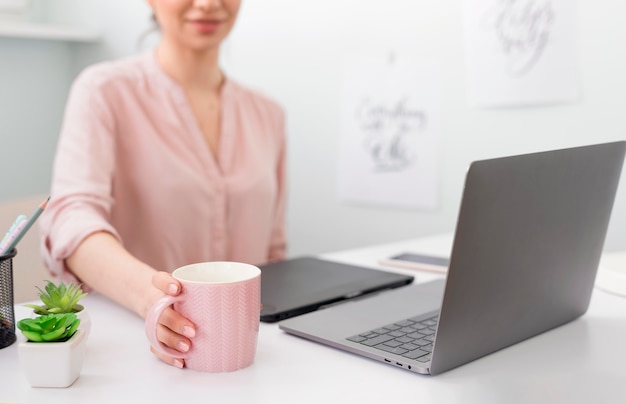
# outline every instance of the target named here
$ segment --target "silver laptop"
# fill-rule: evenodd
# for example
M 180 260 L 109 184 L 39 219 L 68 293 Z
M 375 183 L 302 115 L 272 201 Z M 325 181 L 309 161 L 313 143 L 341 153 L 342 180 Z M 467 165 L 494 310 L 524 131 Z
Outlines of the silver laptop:
M 623 164 L 626 142 L 609 143 L 472 162 L 468 171 L 451 254 L 447 279 L 404 287 L 300 316 L 279 323 L 279 327 L 286 332 L 414 372 L 425 374 L 438 374 L 574 320 L 587 311 Z

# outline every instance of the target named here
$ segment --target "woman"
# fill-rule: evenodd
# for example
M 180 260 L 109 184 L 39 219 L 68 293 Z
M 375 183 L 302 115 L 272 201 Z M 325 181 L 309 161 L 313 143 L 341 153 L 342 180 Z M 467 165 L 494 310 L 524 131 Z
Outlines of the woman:
M 141 315 L 163 294 L 179 294 L 181 285 L 168 274 L 176 268 L 193 262 L 228 260 L 257 264 L 283 259 L 285 255 L 285 154 L 284 117 L 282 111 L 274 102 L 226 78 L 218 63 L 219 46 L 234 25 L 241 0 L 147 0 L 163 33 L 155 51 L 133 58 L 98 64 L 87 69 L 77 78 L 70 93 L 54 166 L 51 200 L 41 220 L 43 258 L 51 272 L 71 277 Z M 194 325 L 170 308 L 161 318 L 158 336 L 163 343 L 183 353 L 193 344 Z M 165 362 L 178 367 L 184 367 L 184 361 L 156 354 Z

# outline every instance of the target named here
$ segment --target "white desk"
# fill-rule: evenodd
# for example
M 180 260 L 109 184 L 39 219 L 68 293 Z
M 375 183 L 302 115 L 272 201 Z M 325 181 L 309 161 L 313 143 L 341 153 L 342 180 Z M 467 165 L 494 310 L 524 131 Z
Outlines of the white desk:
M 30 388 L 19 369 L 16 344 L 0 350 L 0 403 L 167 403 L 198 402 L 225 403 L 260 402 L 318 403 L 322 402 L 379 403 L 390 399 L 395 402 L 444 403 L 626 403 L 626 348 L 626 299 L 595 289 L 588 313 L 576 321 L 438 376 L 423 376 L 291 336 L 279 330 L 276 324 L 261 324 L 256 362 L 250 367 L 233 373 L 209 374 L 173 368 L 162 363 L 150 353 L 141 318 L 97 295 L 91 294 L 82 301 L 90 311 L 93 324 L 87 354 L 80 378 L 68 389 L 52 389 Z M 448 254 L 449 237 L 435 237 L 328 254 L 323 257 L 346 262 L 376 267 L 379 258 L 406 250 Z M 430 280 L 440 275 L 421 272 L 398 270 L 416 275 L 416 282 Z M 16 318 L 26 317 L 28 310 L 17 306 Z M 54 373 L 54 364 L 49 364 L 50 371 Z

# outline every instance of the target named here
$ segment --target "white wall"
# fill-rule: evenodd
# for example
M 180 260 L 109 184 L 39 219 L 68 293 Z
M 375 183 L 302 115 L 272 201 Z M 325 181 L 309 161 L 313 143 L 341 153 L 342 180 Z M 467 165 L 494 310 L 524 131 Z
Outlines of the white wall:
M 93 45 L 53 40 L 0 37 L 0 202 L 49 193 L 51 169 L 65 103 L 71 82 L 82 67 L 94 61 L 131 54 L 137 50 L 140 34 L 150 26 L 149 10 L 143 1 L 130 2 L 126 1 L 80 0 L 32 0 L 33 9 L 28 19 L 35 22 L 63 24 L 73 24 L 95 28 L 101 27 L 105 34 L 103 42 Z M 0 24 L 9 24 L 10 21 L 0 19 Z
M 72 62 L 67 44 L 58 42 L 5 38 L 0 37 L 0 201 L 16 197 L 45 193 L 49 187 L 49 168 L 52 162 L 65 97 L 71 78 Z
M 622 119 L 626 89 L 626 53 L 621 45 L 626 42 L 626 30 L 621 16 L 626 15 L 626 3 L 607 0 L 578 2 L 579 55 L 582 79 L 583 97 L 579 103 L 547 107 L 508 109 L 474 109 L 467 104 L 463 33 L 463 2 L 456 0 L 318 0 L 312 3 L 289 0 L 256 0 L 246 2 L 236 29 L 231 38 L 226 60 L 235 76 L 272 94 L 287 108 L 289 119 L 291 178 L 290 230 L 293 253 L 326 251 L 407 238 L 454 229 L 465 171 L 470 161 L 477 159 L 626 138 L 626 122 Z M 442 205 L 437 211 L 402 210 L 348 205 L 339 202 L 336 196 L 337 159 L 341 112 L 339 108 L 342 61 L 346 54 L 370 54 L 384 56 L 393 51 L 398 57 L 418 56 L 426 61 L 435 61 L 442 66 L 443 86 L 443 124 L 441 129 Z M 626 186 L 621 185 L 606 245 L 607 249 L 626 249 Z
M 622 118 L 626 88 L 626 53 L 621 45 L 626 42 L 626 28 L 621 21 L 626 12 L 626 3 L 612 0 L 578 1 L 579 50 L 583 95 L 581 102 L 548 107 L 512 109 L 473 109 L 466 102 L 462 18 L 463 2 L 458 0 L 319 0 L 306 2 L 294 0 L 244 0 L 239 22 L 224 49 L 224 65 L 231 76 L 272 96 L 284 106 L 288 115 L 290 190 L 288 226 L 291 254 L 317 253 L 420 236 L 454 229 L 466 166 L 473 160 L 491 157 L 626 138 L 626 124 Z M 384 58 L 389 52 L 408 57 L 416 56 L 439 63 L 442 67 L 443 120 L 441 128 L 441 206 L 435 212 L 350 205 L 339 202 L 336 196 L 336 182 L 340 117 L 341 64 L 347 54 L 374 54 Z M 93 61 L 132 54 L 138 50 L 137 39 L 149 26 L 149 12 L 143 1 L 113 0 L 56 0 L 50 14 L 55 19 L 103 27 L 103 44 L 73 50 L 74 71 Z M 626 249 L 626 185 L 621 185 L 606 245 L 607 250 Z M 42 86 L 44 92 L 56 85 L 50 76 Z M 17 116 L 29 117 L 29 108 L 24 106 Z M 46 112 L 51 120 L 56 112 Z M 12 71 L 16 78 L 21 72 Z
M 154 35 L 146 35 L 147 41 L 141 41 L 145 34 L 154 33 L 150 10 L 145 1 L 138 0 L 45 0 L 50 2 L 47 14 L 48 20 L 63 24 L 69 24 L 93 28 L 99 31 L 103 39 L 95 45 L 76 49 L 74 56 L 74 74 L 78 73 L 81 69 L 90 64 L 99 61 L 128 56 L 146 50 L 147 46 L 154 43 Z

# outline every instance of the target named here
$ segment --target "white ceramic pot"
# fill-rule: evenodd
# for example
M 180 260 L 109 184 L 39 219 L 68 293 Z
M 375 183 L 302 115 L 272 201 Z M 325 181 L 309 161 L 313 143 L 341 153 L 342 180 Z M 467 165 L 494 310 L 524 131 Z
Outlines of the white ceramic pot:
M 21 337 L 18 346 L 18 353 L 21 370 L 32 387 L 53 387 L 62 388 L 70 386 L 79 377 L 86 351 L 87 333 L 80 327 L 69 340 L 62 342 L 30 342 Z
M 83 308 L 82 310 L 76 313 L 75 313 L 80 320 L 81 321 L 79 327 L 79 328 L 83 329 L 87 337 L 89 336 L 91 328 L 91 319 L 89 313 L 86 308 Z

